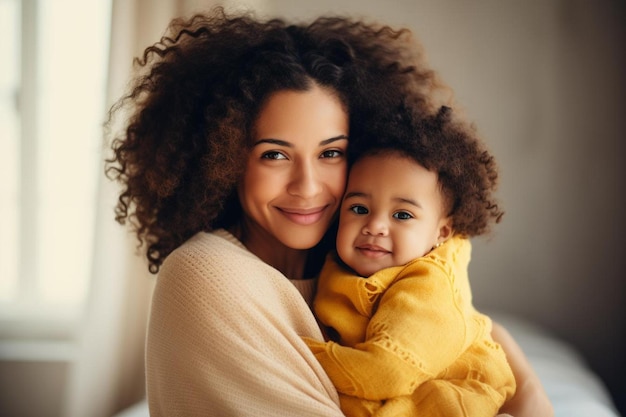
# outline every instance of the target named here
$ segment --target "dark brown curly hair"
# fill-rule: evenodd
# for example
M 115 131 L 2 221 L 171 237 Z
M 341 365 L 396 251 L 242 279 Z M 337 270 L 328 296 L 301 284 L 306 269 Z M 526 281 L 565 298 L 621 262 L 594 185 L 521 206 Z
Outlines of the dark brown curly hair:
M 106 176 L 121 183 L 122 189 L 115 209 L 116 219 L 120 224 L 130 223 L 141 245 L 145 245 L 150 271 L 156 273 L 166 256 L 196 232 L 231 227 L 242 218 L 236 191 L 250 148 L 251 130 L 260 109 L 272 93 L 286 89 L 304 91 L 317 84 L 335 92 L 350 115 L 350 127 L 368 124 L 380 111 L 403 97 L 410 97 L 417 113 L 430 114 L 449 98 L 449 90 L 426 64 L 421 48 L 408 30 L 394 30 L 388 27 L 340 17 L 321 17 L 309 23 L 291 24 L 279 19 L 261 21 L 246 13 L 229 15 L 220 7 L 205 14 L 199 14 L 187 19 L 175 19 L 170 24 L 167 34 L 135 60 L 137 74 L 128 93 L 111 108 L 107 125 L 112 132 L 115 118 L 124 118 L 124 127 L 113 134 L 111 145 L 113 154 L 106 162 Z
M 447 205 L 448 215 L 452 216 L 452 227 L 455 234 L 470 237 L 489 233 L 494 223 L 499 223 L 504 213 L 499 207 L 493 195 L 497 187 L 498 173 L 495 160 L 479 137 L 475 127 L 462 118 L 456 116 L 450 107 L 442 106 L 436 113 L 429 115 L 414 112 L 416 109 L 401 103 L 386 109 L 366 126 L 356 127 L 357 132 L 351 132 L 352 140 L 348 155 L 349 164 L 365 156 L 376 154 L 396 153 L 410 158 L 428 170 L 436 173 Z

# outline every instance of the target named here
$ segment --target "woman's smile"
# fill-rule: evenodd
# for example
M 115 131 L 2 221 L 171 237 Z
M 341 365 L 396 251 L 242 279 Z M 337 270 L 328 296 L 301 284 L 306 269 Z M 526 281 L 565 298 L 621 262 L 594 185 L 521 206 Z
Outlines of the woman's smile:
M 307 209 L 297 209 L 276 207 L 286 218 L 295 223 L 301 225 L 308 225 L 313 224 L 317 222 L 322 219 L 326 211 L 329 207 L 329 205 Z

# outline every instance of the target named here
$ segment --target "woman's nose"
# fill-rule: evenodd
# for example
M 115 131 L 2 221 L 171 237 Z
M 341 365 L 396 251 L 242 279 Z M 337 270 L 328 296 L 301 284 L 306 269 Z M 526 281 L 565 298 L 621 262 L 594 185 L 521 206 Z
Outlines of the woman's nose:
M 320 193 L 323 187 L 321 182 L 320 175 L 312 164 L 304 163 L 300 163 L 295 166 L 291 176 L 287 191 L 291 195 L 306 198 L 310 198 L 315 196 Z

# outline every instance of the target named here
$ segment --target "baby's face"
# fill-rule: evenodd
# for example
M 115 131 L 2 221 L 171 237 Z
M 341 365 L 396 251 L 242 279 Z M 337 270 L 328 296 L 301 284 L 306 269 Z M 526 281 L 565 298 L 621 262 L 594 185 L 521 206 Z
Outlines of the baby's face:
M 343 261 L 360 275 L 366 277 L 381 269 L 404 264 L 429 252 L 436 243 L 448 237 L 451 232 L 451 220 L 445 213 L 444 198 L 439 185 L 437 174 L 426 169 L 414 161 L 398 154 L 370 155 L 361 159 L 351 169 L 346 190 L 340 211 L 340 220 L 337 241 L 337 253 Z

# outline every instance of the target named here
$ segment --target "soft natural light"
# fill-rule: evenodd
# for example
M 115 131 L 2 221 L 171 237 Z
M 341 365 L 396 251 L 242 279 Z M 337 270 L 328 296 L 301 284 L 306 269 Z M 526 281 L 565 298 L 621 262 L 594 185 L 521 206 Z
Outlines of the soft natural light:
M 84 298 L 90 270 L 96 196 L 94 187 L 101 168 L 99 160 L 102 139 L 101 126 L 104 115 L 104 95 L 106 83 L 106 64 L 109 21 L 104 17 L 110 15 L 106 2 L 85 2 L 80 0 L 63 2 L 41 2 L 42 27 L 39 62 L 47 69 L 42 73 L 40 101 L 39 148 L 39 182 L 41 189 L 41 201 L 38 222 L 40 229 L 39 252 L 41 259 L 38 282 L 42 298 L 47 302 L 78 303 Z
M 4 57 L 3 62 L 0 66 L 0 210 L 0 302 L 10 301 L 17 295 L 18 257 L 19 250 L 18 239 L 19 212 L 18 207 L 19 138 L 17 106 L 17 92 L 20 68 L 19 61 L 19 9 L 17 1 L 0 1 L 0 49 Z
M 74 309 L 81 306 L 88 288 L 92 256 L 97 177 L 102 174 L 101 158 L 102 126 L 106 112 L 105 105 L 106 78 L 111 1 L 56 0 L 36 2 L 34 41 L 36 70 L 32 79 L 23 78 L 21 83 L 35 82 L 34 111 L 23 109 L 17 113 L 15 96 L 20 86 L 20 55 L 26 49 L 20 48 L 19 1 L 0 1 L 0 47 L 5 58 L 0 69 L 2 100 L 0 114 L 2 120 L 0 154 L 2 204 L 0 208 L 1 233 L 0 248 L 0 301 L 20 305 Z M 20 131 L 20 123 L 35 127 L 29 138 Z M 21 85 L 22 94 L 33 85 Z M 20 221 L 19 213 L 30 218 Z

